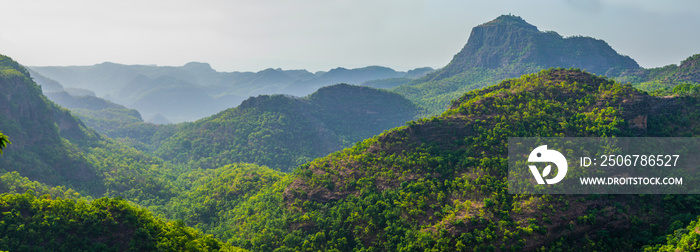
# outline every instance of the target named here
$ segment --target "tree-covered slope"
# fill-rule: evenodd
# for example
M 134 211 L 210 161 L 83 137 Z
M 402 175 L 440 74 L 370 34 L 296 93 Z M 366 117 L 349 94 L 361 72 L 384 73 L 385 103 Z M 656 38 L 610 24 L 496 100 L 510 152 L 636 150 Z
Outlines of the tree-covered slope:
M 336 134 L 340 137 L 344 147 L 380 133 L 385 130 L 400 126 L 414 118 L 418 113 L 417 107 L 411 102 L 402 96 L 392 92 L 365 87 L 355 86 L 344 84 L 332 85 L 334 86 L 323 87 L 305 98 L 310 104 L 314 115 Z
M 401 96 L 392 92 L 342 84 L 323 88 L 305 98 L 299 98 L 281 95 L 264 95 L 248 99 L 235 108 L 225 110 L 211 117 L 194 122 L 178 125 L 174 135 L 154 144 L 158 146 L 154 153 L 163 159 L 178 163 L 188 164 L 192 167 L 214 168 L 237 162 L 254 163 L 285 171 L 289 171 L 298 165 L 340 149 L 353 143 L 409 121 L 417 114 L 417 107 Z
M 552 67 L 570 67 L 583 69 L 596 74 L 615 76 L 626 70 L 634 70 L 639 68 L 638 64 L 630 58 L 618 54 L 604 41 L 588 37 L 571 37 L 565 38 L 553 31 L 543 32 L 517 16 L 503 15 L 496 19 L 473 28 L 466 45 L 452 60 L 448 65 L 424 77 L 393 89 L 419 105 L 427 108 L 430 115 L 438 114 L 446 109 L 450 101 L 471 90 L 493 85 L 504 79 L 514 77 Z
M 67 142 L 68 139 L 78 141 L 89 138 L 96 138 L 95 133 L 87 130 L 81 122 L 72 117 L 68 111 L 57 106 L 44 97 L 38 85 L 33 82 L 25 69 L 8 57 L 0 56 L 0 130 L 11 138 L 13 143 L 4 150 L 4 156 L 0 161 L 0 169 L 7 171 L 18 171 L 25 176 L 44 182 L 54 184 L 62 182 L 73 182 L 77 188 L 81 184 L 92 184 L 100 175 L 88 165 L 86 161 L 69 154 L 77 149 Z
M 230 251 L 239 250 L 187 226 L 182 222 L 169 222 L 153 216 L 150 212 L 118 197 L 120 196 L 144 206 L 162 206 L 180 191 L 172 183 L 181 171 L 174 166 L 101 136 L 85 126 L 67 110 L 51 102 L 43 95 L 39 86 L 33 82 L 27 70 L 6 56 L 0 56 L 0 131 L 0 140 L 2 152 L 0 156 L 0 251 L 125 251 L 130 250 L 153 251 L 208 251 L 219 250 Z M 105 198 L 91 200 L 103 196 L 117 197 L 111 199 Z
M 7 135 L 12 143 L 2 150 L 4 154 L 0 160 L 0 174 L 15 171 L 29 179 L 53 186 L 64 186 L 94 197 L 109 196 L 122 196 L 136 202 L 146 205 L 162 203 L 173 195 L 176 189 L 170 184 L 179 171 L 175 166 L 104 137 L 87 127 L 67 110 L 48 100 L 42 93 L 38 85 L 32 81 L 28 72 L 16 62 L 5 56 L 0 56 L 0 131 Z
M 616 77 L 616 80 L 622 82 L 629 82 L 634 86 L 643 90 L 651 91 L 661 89 L 671 89 L 676 86 L 682 84 L 696 84 L 700 83 L 700 54 L 696 54 L 682 61 L 680 65 L 676 65 L 674 64 L 657 68 L 631 70 L 623 72 L 621 75 Z
M 19 251 L 210 251 L 238 251 L 242 250 L 216 240 L 210 236 L 204 235 L 180 222 L 167 222 L 157 218 L 147 211 L 129 204 L 126 200 L 102 198 L 89 202 L 83 200 L 61 199 L 53 199 L 48 195 L 37 198 L 31 191 L 24 194 L 0 194 L 0 250 Z
M 310 162 L 228 211 L 220 218 L 227 230 L 207 230 L 222 239 L 252 250 L 298 251 L 302 250 L 457 251 L 560 251 L 627 251 L 640 249 L 644 246 L 666 243 L 665 235 L 686 225 L 700 213 L 699 197 L 692 195 L 516 195 L 507 193 L 507 137 L 549 136 L 698 136 L 700 129 L 694 122 L 700 119 L 699 97 L 689 96 L 673 98 L 654 97 L 607 79 L 576 70 L 553 69 L 504 81 L 497 85 L 467 93 L 453 103 L 450 110 L 437 117 L 417 121 L 358 143 L 353 147 Z
M 227 225 L 227 219 L 234 215 L 229 212 L 262 190 L 267 190 L 282 179 L 287 174 L 262 166 L 241 163 L 223 166 L 215 169 L 198 169 L 181 175 L 174 183 L 185 192 L 176 196 L 161 208 L 155 208 L 158 212 L 163 212 L 171 219 L 183 220 L 187 225 L 213 233 L 223 233 L 234 227 Z
M 84 90 L 66 89 L 58 82 L 46 77 L 31 69 L 27 69 L 30 74 L 32 79 L 40 86 L 43 93 L 47 98 L 60 106 L 71 110 L 71 113 L 79 117 L 84 124 L 100 133 L 111 137 L 116 130 L 126 127 L 130 124 L 141 123 L 143 120 L 140 113 L 134 109 L 129 109 L 123 106 L 95 96 L 94 92 Z
M 654 246 L 649 246 L 643 251 L 648 252 L 656 251 L 671 252 L 683 252 L 700 251 L 700 220 L 694 220 L 686 227 L 682 227 L 679 221 L 672 223 L 679 229 L 669 228 L 670 234 L 667 235 L 667 244 L 661 244 Z

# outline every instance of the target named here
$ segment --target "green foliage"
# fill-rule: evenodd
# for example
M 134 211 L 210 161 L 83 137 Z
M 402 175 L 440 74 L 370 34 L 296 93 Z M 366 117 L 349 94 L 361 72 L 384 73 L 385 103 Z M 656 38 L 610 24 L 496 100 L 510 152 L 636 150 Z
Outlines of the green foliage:
M 8 137 L 0 132 L 0 154 L 3 154 L 2 149 L 6 148 L 8 144 L 11 144 Z
M 234 250 L 229 246 L 186 226 L 183 222 L 166 222 L 155 218 L 144 209 L 136 208 L 117 196 L 123 197 L 145 206 L 162 206 L 181 191 L 171 183 L 183 172 L 180 168 L 104 137 L 84 125 L 67 110 L 47 100 L 25 70 L 9 58 L 0 56 L 0 68 L 4 71 L 0 79 L 0 121 L 0 129 L 13 136 L 14 144 L 5 149 L 5 154 L 0 161 L 0 193 L 11 193 L 0 195 L 0 249 L 21 250 L 94 250 L 98 251 L 153 250 L 179 251 L 186 250 Z M 104 198 L 89 202 L 92 198 L 101 196 L 118 197 L 113 199 Z M 34 197 L 36 191 L 44 196 Z
M 235 164 L 213 169 L 198 169 L 181 175 L 175 183 L 185 191 L 171 199 L 164 208 L 170 218 L 183 220 L 187 224 L 202 230 L 207 230 L 211 232 L 222 232 L 227 229 L 225 214 L 238 206 L 261 190 L 269 187 L 281 179 L 283 174 L 265 167 L 261 167 L 251 164 Z
M 28 71 L 22 67 L 20 64 L 13 60 L 9 57 L 2 55 L 0 55 L 0 79 L 10 79 L 18 77 L 23 78 L 29 78 L 30 75 Z
M 236 249 L 186 226 L 181 222 L 167 222 L 154 217 L 147 211 L 131 205 L 126 200 L 102 198 L 89 202 L 82 200 L 63 199 L 59 198 L 53 199 L 48 195 L 36 197 L 32 191 L 22 194 L 0 194 L 0 248 L 15 251 L 125 251 L 129 250 L 150 251 L 231 251 Z
M 78 109 L 74 108 L 70 110 L 76 115 L 88 126 L 105 135 L 110 136 L 114 134 L 114 132 L 130 124 L 143 122 L 140 115 L 137 110 L 122 108 L 109 108 L 100 110 Z
M 649 93 L 652 95 L 659 96 L 696 96 L 700 95 L 700 84 L 683 83 L 672 87 L 660 86 Z
M 665 245 L 650 246 L 646 247 L 644 251 L 653 251 L 676 252 L 681 252 L 700 251 L 700 220 L 696 219 L 683 229 L 682 226 L 674 228 L 670 234 L 666 236 L 667 244 Z M 673 223 L 681 224 L 682 222 L 678 221 Z
M 18 73 L 13 75 L 4 75 L 0 77 L 0 110 L 0 130 L 11 136 L 14 143 L 3 150 L 4 154 L 0 161 L 0 168 L 4 169 L 2 173 L 15 171 L 31 180 L 52 186 L 63 186 L 74 189 L 84 195 L 93 197 L 112 196 L 121 196 L 144 205 L 158 204 L 162 205 L 179 191 L 171 183 L 182 172 L 180 168 L 104 137 L 84 125 L 81 120 L 75 117 L 67 110 L 46 99 L 42 94 L 39 86 L 30 79 L 28 71 L 6 56 L 0 56 L 0 68 Z
M 521 69 L 495 69 L 473 68 L 462 73 L 458 73 L 452 76 L 435 80 L 429 78 L 439 73 L 439 72 L 397 87 L 393 89 L 426 110 L 420 116 L 425 117 L 436 115 L 442 113 L 449 105 L 451 101 L 459 97 L 466 92 L 488 86 L 498 82 L 503 79 L 515 77 L 530 72 L 534 72 L 543 68 L 534 66 L 526 66 Z
M 291 171 L 294 167 L 347 146 L 412 119 L 417 113 L 417 108 L 409 101 L 395 93 L 363 87 L 341 84 L 320 89 L 315 93 L 305 98 L 297 98 L 280 95 L 268 96 L 264 95 L 246 100 L 238 107 L 223 111 L 211 117 L 194 122 L 176 126 L 178 132 L 162 141 L 154 153 L 163 159 L 192 167 L 213 168 L 239 162 L 253 163 L 284 171 Z
M 312 113 L 324 124 L 339 137 L 344 147 L 348 147 L 357 142 L 380 133 L 385 130 L 402 125 L 406 122 L 412 120 L 417 113 L 417 108 L 412 102 L 393 92 L 343 84 L 320 88 L 306 98 L 312 107 Z
M 17 194 L 22 194 L 28 191 L 31 191 L 38 195 L 49 195 L 53 198 L 57 198 L 59 197 L 67 199 L 69 198 L 74 199 L 84 199 L 88 200 L 92 198 L 88 197 L 84 197 L 72 189 L 61 186 L 51 187 L 35 181 L 32 181 L 25 177 L 23 177 L 17 172 L 8 172 L 0 175 L 0 194 L 8 193 Z
M 413 121 L 363 141 L 356 142 L 416 114 L 415 106 L 390 92 L 376 91 L 364 96 L 346 94 L 368 90 L 343 85 L 327 88 L 307 97 L 263 96 L 249 99 L 240 106 L 193 123 L 165 126 L 133 122 L 114 132 L 123 136 L 118 142 L 95 133 L 64 109 L 47 101 L 19 65 L 0 57 L 0 109 L 0 128 L 14 140 L 0 160 L 1 168 L 0 188 L 0 202 L 0 250 L 234 250 L 217 239 L 255 251 L 522 251 L 573 251 L 688 250 L 696 250 L 700 197 L 693 195 L 516 195 L 507 193 L 507 138 L 518 136 L 652 136 L 699 136 L 700 105 L 696 84 L 682 84 L 663 92 L 676 97 L 653 97 L 630 86 L 574 69 L 549 69 L 465 93 L 526 68 L 532 70 L 541 65 L 519 64 L 496 68 L 484 67 L 450 76 L 431 75 L 428 84 L 416 84 L 415 97 L 446 106 L 446 100 L 454 100 L 447 111 L 438 116 Z M 144 206 L 161 216 L 181 221 L 167 222 L 119 197 Z M 154 152 L 169 161 L 153 157 L 124 143 Z M 489 25 L 525 21 L 505 18 Z M 309 161 L 355 142 L 352 147 Z M 291 175 L 273 169 L 288 170 L 302 163 Z M 271 168 L 241 162 L 268 164 Z M 437 91 L 425 91 L 432 84 Z M 205 235 L 187 225 L 201 229 Z
M 42 96 L 39 86 L 32 82 L 26 69 L 5 56 L 0 56 L 0 68 L 16 74 L 0 76 L 0 108 L 0 127 L 4 134 L 11 136 L 14 144 L 4 149 L 4 155 L 0 162 L 0 167 L 10 171 L 19 171 L 23 176 L 27 176 L 32 179 L 51 184 L 63 183 L 77 189 L 86 189 L 76 182 L 92 181 L 97 175 L 93 171 L 83 170 L 84 164 L 80 159 L 68 154 L 76 148 L 66 142 L 94 137 L 94 133 L 84 129 L 82 125 L 65 110 L 57 106 Z M 68 167 L 74 168 L 69 172 Z M 82 177 L 76 179 L 76 175 Z
M 688 222 L 687 213 L 700 213 L 698 197 L 692 195 L 675 197 L 607 195 L 591 196 L 515 195 L 506 193 L 507 138 L 517 136 L 657 136 L 699 134 L 695 125 L 683 123 L 682 114 L 692 121 L 700 116 L 697 100 L 686 98 L 672 101 L 678 104 L 665 103 L 664 114 L 643 110 L 634 110 L 635 106 L 652 106 L 657 98 L 651 97 L 629 86 L 577 70 L 550 69 L 502 82 L 495 86 L 467 93 L 453 103 L 450 109 L 440 116 L 419 120 L 358 143 L 353 147 L 307 163 L 267 189 L 263 189 L 224 214 L 218 215 L 227 228 L 207 231 L 238 246 L 254 250 L 303 251 L 352 250 L 413 251 L 419 250 L 452 251 L 470 248 L 476 251 L 541 249 L 545 251 L 597 250 L 627 251 L 658 242 L 672 227 Z M 639 113 L 647 114 L 649 123 L 644 131 L 632 126 L 628 121 Z M 663 118 L 673 131 L 663 130 Z
M 649 91 L 653 91 L 660 95 L 674 94 L 671 90 L 676 86 L 681 85 L 691 85 L 700 83 L 700 54 L 696 54 L 682 61 L 680 65 L 673 64 L 662 67 L 647 69 L 641 69 L 634 71 L 627 71 L 616 77 L 615 79 L 620 82 L 627 82 L 636 87 L 642 90 Z
M 65 90 L 61 84 L 38 73 L 30 70 L 32 76 L 36 83 L 42 85 L 42 89 L 47 98 L 63 107 L 70 109 L 72 113 L 78 116 L 86 125 L 100 133 L 107 135 L 111 137 L 112 132 L 133 123 L 143 122 L 141 115 L 136 109 L 128 109 L 121 105 L 116 104 L 102 98 L 96 97 L 94 93 L 87 91 L 82 94 L 75 94 L 75 92 L 69 92 Z
M 214 168 L 237 162 L 243 162 L 260 164 L 284 170 L 288 170 L 317 156 L 324 155 L 335 149 L 339 148 L 338 140 L 327 135 L 321 134 L 324 130 L 320 122 L 309 114 L 304 102 L 283 96 L 261 96 L 254 99 L 249 99 L 237 108 L 226 110 L 209 118 L 203 119 L 196 122 L 179 126 L 177 133 L 164 141 L 155 152 L 159 157 L 192 167 Z

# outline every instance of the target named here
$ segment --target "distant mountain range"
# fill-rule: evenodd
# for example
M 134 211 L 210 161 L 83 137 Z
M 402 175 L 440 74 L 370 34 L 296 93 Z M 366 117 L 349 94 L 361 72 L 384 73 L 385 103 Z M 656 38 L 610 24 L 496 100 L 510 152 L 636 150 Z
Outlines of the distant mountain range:
M 402 82 L 388 85 L 382 84 L 375 85 L 371 83 L 367 85 L 383 88 L 393 87 L 432 72 L 433 68 L 420 68 L 405 72 L 396 71 L 387 67 L 374 66 L 352 69 L 336 68 L 329 71 L 312 73 L 305 70 L 266 69 L 258 72 L 216 72 L 209 64 L 192 62 L 180 67 L 169 67 L 145 65 L 124 65 L 108 62 L 91 66 L 43 67 L 28 67 L 35 72 L 44 77 L 35 79 L 47 91 L 56 91 L 58 82 L 67 89 L 93 91 L 95 95 L 115 103 L 138 110 L 146 121 L 157 122 L 174 122 L 193 121 L 216 113 L 222 110 L 236 106 L 246 98 L 263 94 L 287 94 L 297 96 L 305 96 L 324 86 L 342 83 L 361 85 L 366 82 L 380 79 L 401 78 Z
M 88 90 L 75 88 L 64 88 L 61 84 L 54 80 L 48 78 L 30 69 L 26 68 L 30 74 L 32 79 L 41 86 L 44 95 L 52 101 L 65 108 L 70 109 L 73 114 L 78 116 L 87 125 L 92 128 L 103 134 L 108 134 L 112 131 L 132 123 L 143 122 L 141 115 L 136 109 L 130 109 L 102 98 L 97 97 L 94 92 Z
M 110 132 L 109 136 L 128 141 L 135 147 L 145 150 L 173 163 L 186 164 L 192 167 L 203 168 L 217 168 L 231 163 L 244 162 L 267 166 L 274 169 L 289 172 L 299 165 L 314 159 L 351 146 L 357 142 L 380 133 L 385 130 L 402 125 L 416 116 L 420 110 L 414 104 L 400 95 L 389 91 L 345 84 L 338 84 L 321 88 L 307 97 L 302 98 L 286 95 L 262 95 L 244 100 L 241 105 L 191 123 L 187 122 L 174 125 L 156 126 L 148 123 L 134 124 Z

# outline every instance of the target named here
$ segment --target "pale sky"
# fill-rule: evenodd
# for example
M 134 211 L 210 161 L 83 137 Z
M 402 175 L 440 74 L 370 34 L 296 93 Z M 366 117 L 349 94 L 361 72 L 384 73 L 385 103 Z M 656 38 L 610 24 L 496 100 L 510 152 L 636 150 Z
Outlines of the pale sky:
M 583 35 L 605 40 L 619 53 L 633 57 L 643 68 L 675 64 L 700 51 L 700 1 L 578 0 L 490 1 L 438 0 L 225 0 L 186 1 L 182 0 L 121 0 L 117 1 L 71 0 L 58 1 L 52 0 L 0 0 L 0 53 L 11 57 L 22 64 L 33 66 L 60 65 L 90 65 L 107 61 L 125 64 L 150 64 L 179 66 L 191 61 L 208 62 L 218 71 L 256 71 L 268 68 L 327 70 L 337 67 L 351 68 L 378 65 L 404 70 L 426 66 L 437 68 L 445 66 L 466 42 L 472 27 L 509 13 L 520 16 L 541 30 L 553 30 L 564 36 Z

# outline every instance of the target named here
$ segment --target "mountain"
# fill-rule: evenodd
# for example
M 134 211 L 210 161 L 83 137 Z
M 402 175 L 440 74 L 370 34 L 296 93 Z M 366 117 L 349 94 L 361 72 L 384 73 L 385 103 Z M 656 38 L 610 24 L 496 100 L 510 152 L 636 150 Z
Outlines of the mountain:
M 0 144 L 2 148 L 0 159 L 0 228 L 0 249 L 15 251 L 124 251 L 128 250 L 199 251 L 243 251 L 186 226 L 181 222 L 167 221 L 155 216 L 147 210 L 132 203 L 137 202 L 144 205 L 161 205 L 176 193 L 170 181 L 176 177 L 172 166 L 103 137 L 87 127 L 67 110 L 48 100 L 42 93 L 40 86 L 35 83 L 26 69 L 8 57 L 0 55 L 0 132 Z M 124 196 L 132 202 L 117 198 L 92 199 L 103 196 Z M 6 146 L 6 134 L 12 143 Z
M 424 76 L 436 70 L 429 67 L 425 67 L 423 68 L 419 68 L 410 70 L 402 77 L 382 79 L 368 80 L 359 85 L 366 86 L 375 88 L 388 89 L 393 88 L 410 82 L 416 79 Z
M 7 136 L 12 143 L 5 148 L 0 162 L 0 174 L 8 172 L 17 172 L 31 180 L 54 186 L 62 186 L 73 189 L 89 197 L 120 196 L 145 205 L 162 203 L 177 192 L 170 182 L 181 172 L 168 163 L 98 134 L 88 127 L 68 110 L 57 105 L 46 98 L 27 70 L 9 57 L 0 56 L 0 132 Z
M 30 74 L 32 78 L 41 88 L 43 92 L 67 92 L 63 86 L 58 82 L 52 79 L 48 78 L 29 68 L 24 67 Z
M 629 57 L 620 55 L 602 40 L 579 36 L 564 38 L 555 32 L 541 32 L 534 26 L 526 22 L 520 17 L 503 15 L 491 21 L 473 28 L 466 45 L 453 59 L 448 65 L 435 74 L 433 80 L 449 77 L 466 71 L 473 68 L 479 68 L 492 69 L 510 67 L 516 72 L 530 65 L 547 68 L 553 67 L 580 68 L 599 75 L 616 76 L 623 70 L 638 69 L 639 65 Z
M 241 153 L 261 164 L 268 161 L 289 164 L 315 158 L 304 154 L 331 146 L 343 146 L 417 112 L 417 108 L 401 96 L 388 91 L 348 85 L 329 86 L 303 98 L 279 95 L 265 95 L 248 99 L 239 106 L 195 122 L 176 125 L 142 124 L 130 133 L 164 143 L 160 146 L 170 150 L 167 162 L 95 133 L 64 109 L 46 99 L 26 70 L 4 55 L 0 59 L 0 130 L 12 140 L 0 158 L 0 169 L 9 169 L 0 174 L 0 194 L 0 226 L 0 248 L 19 250 L 101 249 L 184 250 L 234 250 L 227 244 L 256 251 L 380 250 L 385 251 L 535 251 L 584 250 L 617 251 L 693 249 L 700 207 L 698 195 L 509 195 L 507 185 L 507 142 L 509 137 L 546 136 L 615 137 L 649 137 L 698 136 L 700 129 L 694 122 L 700 120 L 700 95 L 686 90 L 700 90 L 700 86 L 687 83 L 673 95 L 660 97 L 578 69 L 551 69 L 503 81 L 496 85 L 461 94 L 442 115 L 411 122 L 299 166 L 291 173 L 282 173 L 261 165 L 237 163 Z M 119 196 L 149 209 L 141 208 L 119 198 L 90 200 L 102 196 Z M 199 227 L 206 235 L 184 225 Z M 172 222 L 154 216 L 183 220 Z M 367 131 L 355 134 L 356 127 Z M 46 196 L 36 197 L 34 190 Z
M 412 122 L 356 144 L 352 147 L 309 162 L 283 178 L 255 175 L 270 184 L 232 205 L 225 204 L 225 199 L 195 211 L 190 216 L 206 215 L 207 219 L 198 219 L 207 232 L 234 245 L 253 250 L 300 251 L 355 250 L 408 251 L 566 251 L 575 250 L 636 251 L 644 247 L 665 246 L 667 235 L 688 225 L 700 212 L 698 195 L 525 195 L 509 194 L 507 188 L 507 137 L 549 136 L 588 137 L 615 136 L 646 136 L 651 137 L 696 136 L 700 130 L 696 124 L 688 123 L 700 119 L 700 96 L 664 97 L 650 96 L 630 86 L 574 69 L 551 69 L 500 82 L 496 85 L 464 94 L 452 103 L 449 110 L 439 116 Z M 234 188 L 222 186 L 210 195 L 237 195 Z M 224 184 L 231 179 L 217 176 L 197 183 Z M 204 190 L 191 203 L 208 200 Z M 182 197 L 181 205 L 188 201 Z
M 412 119 L 418 112 L 416 106 L 401 96 L 392 92 L 364 87 L 341 84 L 322 88 L 307 97 L 303 98 L 281 95 L 264 95 L 247 99 L 237 107 L 225 110 L 213 116 L 190 123 L 178 125 L 175 134 L 159 142 L 154 152 L 157 156 L 175 163 L 188 163 L 193 167 L 214 168 L 237 162 L 253 163 L 267 166 L 284 171 L 290 171 L 296 166 L 345 147 L 363 139 L 380 133 L 384 130 L 399 126 Z
M 114 130 L 124 127 L 129 124 L 143 122 L 141 115 L 137 110 L 127 108 L 104 99 L 95 96 L 94 92 L 81 89 L 66 89 L 58 82 L 42 75 L 30 69 L 27 69 L 30 74 L 32 79 L 40 86 L 45 96 L 50 100 L 63 107 L 71 110 L 71 113 L 76 115 L 89 127 L 103 134 L 111 135 Z
M 13 143 L 4 150 L 4 158 L 0 159 L 0 169 L 7 171 L 18 171 L 25 176 L 44 182 L 52 184 L 70 181 L 75 188 L 82 188 L 81 184 L 90 184 L 99 177 L 98 173 L 90 168 L 84 161 L 77 158 L 71 158 L 70 153 L 76 149 L 64 143 L 62 139 L 77 141 L 87 138 L 94 137 L 94 133 L 86 130 L 84 125 L 66 110 L 59 107 L 45 98 L 42 94 L 40 87 L 33 82 L 28 72 L 16 62 L 5 56 L 0 56 L 0 129 Z
M 167 119 L 175 122 L 190 121 L 198 117 L 203 114 L 209 115 L 227 108 L 231 104 L 223 104 L 209 95 L 203 88 L 192 83 L 167 76 L 151 79 L 143 75 L 139 75 L 122 89 L 116 93 L 113 97 L 119 97 L 119 101 L 132 107 L 143 113 L 148 119 L 158 114 Z
M 647 91 L 651 91 L 661 89 L 671 89 L 676 86 L 682 84 L 695 84 L 700 83 L 700 53 L 683 60 L 679 66 L 674 64 L 657 68 L 631 70 L 623 72 L 621 75 L 616 77 L 616 80 L 623 82 L 628 82 L 634 86 Z
M 159 114 L 163 118 L 174 123 L 197 120 L 228 108 L 235 107 L 248 97 L 264 94 L 289 94 L 303 97 L 322 87 L 340 83 L 359 84 L 372 80 L 398 77 L 415 78 L 433 70 L 429 68 L 419 68 L 402 73 L 389 68 L 376 66 L 353 69 L 338 68 L 314 74 L 304 70 L 286 70 L 269 68 L 258 72 L 216 72 L 208 63 L 191 62 L 179 67 L 174 67 L 147 65 L 125 65 L 106 62 L 91 66 L 43 67 L 31 67 L 32 70 L 65 86 L 66 90 L 70 88 L 93 91 L 98 96 L 127 107 L 137 109 L 144 118 L 151 118 Z
M 510 78 L 552 67 L 579 68 L 599 75 L 615 76 L 625 71 L 636 70 L 641 67 L 629 57 L 620 55 L 605 42 L 594 38 L 577 36 L 565 38 L 552 31 L 542 32 L 518 16 L 503 15 L 495 19 L 473 28 L 466 45 L 452 60 L 448 65 L 424 77 L 398 87 L 394 89 L 419 105 L 428 109 L 430 115 L 438 114 L 446 108 L 450 101 L 471 90 L 495 84 L 503 79 Z
M 398 72 L 390 68 L 378 66 L 368 66 L 368 67 L 352 69 L 348 69 L 340 67 L 331 70 L 322 74 L 316 78 L 304 81 L 297 81 L 290 84 L 281 91 L 282 93 L 302 96 L 310 93 L 324 86 L 328 86 L 329 84 L 344 83 L 358 85 L 368 81 L 374 80 L 403 77 L 408 74 L 403 72 Z

